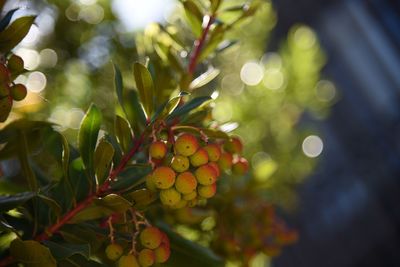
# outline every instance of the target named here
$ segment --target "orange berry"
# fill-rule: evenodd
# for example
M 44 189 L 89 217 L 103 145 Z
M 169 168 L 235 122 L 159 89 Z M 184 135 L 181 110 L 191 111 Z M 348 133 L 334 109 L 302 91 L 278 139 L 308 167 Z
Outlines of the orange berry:
M 175 173 L 171 168 L 163 166 L 159 166 L 161 167 L 156 168 L 153 173 L 152 175 L 156 184 L 157 188 L 162 189 L 167 189 L 173 186 L 175 182 L 175 178 L 176 174 Z
M 118 262 L 118 267 L 140 267 L 140 266 L 135 256 L 131 254 L 127 254 L 129 255 L 123 256 L 121 257 Z
M 158 248 L 156 248 L 154 252 L 155 252 L 155 256 L 157 264 L 158 263 L 164 263 L 169 259 L 170 255 L 170 248 L 169 246 L 165 244 L 161 244 Z
M 199 196 L 203 197 L 204 198 L 209 198 L 213 197 L 216 193 L 216 188 L 217 190 L 216 183 L 214 183 L 210 185 L 203 185 L 199 186 L 198 191 Z
M 23 100 L 26 97 L 27 93 L 27 88 L 22 84 L 16 84 L 10 88 L 10 93 L 12 97 L 15 101 L 19 101 Z
M 19 73 L 23 71 L 24 69 L 24 62 L 22 58 L 14 54 L 8 59 L 7 65 L 11 72 L 15 73 Z
M 183 199 L 188 201 L 191 200 L 195 199 L 197 197 L 197 193 L 198 192 L 194 191 L 188 194 L 184 194 L 182 195 Z
M 156 141 L 152 143 L 149 148 L 149 153 L 152 158 L 157 159 L 161 159 L 165 157 L 167 153 L 167 148 L 166 144 L 162 141 Z
M 187 157 L 179 155 L 175 155 L 177 156 L 174 156 L 171 163 L 171 167 L 176 171 L 179 172 L 183 172 L 189 169 L 189 160 Z
M 155 252 L 152 250 L 145 248 L 139 252 L 138 259 L 141 267 L 148 267 L 154 264 L 155 260 Z
M 226 153 L 222 153 L 220 159 L 218 161 L 218 166 L 219 166 L 221 170 L 225 171 L 231 168 L 232 166 L 233 157 L 232 154 L 225 152 Z
M 158 228 L 154 227 L 150 226 L 152 227 L 148 227 L 141 232 L 140 234 L 140 238 L 141 244 L 145 247 L 150 249 L 154 249 L 158 247 L 161 243 L 162 239 L 162 234 L 160 230 Z
M 163 204 L 168 206 L 172 206 L 178 203 L 181 199 L 181 195 L 177 190 L 173 188 L 168 188 L 170 189 L 161 190 L 160 195 L 160 199 Z
M 211 166 L 208 164 L 206 164 L 196 169 L 195 174 L 197 180 L 199 184 L 204 185 L 210 185 L 214 183 L 215 183 L 217 176 L 216 170 Z
M 228 152 L 232 153 L 233 154 L 239 154 L 241 153 L 243 149 L 243 145 L 241 140 L 239 139 L 241 138 L 234 136 L 236 137 L 233 137 L 224 144 L 224 149 Z
M 207 151 L 202 148 L 200 148 L 191 156 L 190 157 L 190 162 L 192 166 L 197 167 L 206 164 L 208 161 L 208 155 Z
M 209 144 L 204 147 L 208 154 L 209 160 L 213 162 L 218 161 L 221 155 L 221 149 L 220 145 L 216 144 Z
M 110 244 L 107 246 L 105 251 L 107 258 L 113 261 L 115 261 L 120 258 L 123 253 L 123 248 L 119 244 L 113 243 L 114 244 Z
M 207 165 L 209 165 L 214 168 L 214 169 L 216 172 L 218 178 L 220 175 L 220 169 L 217 163 L 215 162 L 211 162 Z
M 238 175 L 242 175 L 246 173 L 247 172 L 249 168 L 249 164 L 247 160 L 245 158 L 241 157 L 233 164 L 232 169 L 233 173 Z
M 175 149 L 178 154 L 182 155 L 187 157 L 192 155 L 196 152 L 199 147 L 199 144 L 196 137 L 190 134 L 182 134 L 182 135 L 178 137 L 175 143 Z
M 189 172 L 186 172 L 179 174 L 177 178 L 176 179 L 175 186 L 178 192 L 179 192 L 183 194 L 187 194 L 192 192 L 196 189 L 197 185 L 197 181 L 195 176 L 191 173 Z

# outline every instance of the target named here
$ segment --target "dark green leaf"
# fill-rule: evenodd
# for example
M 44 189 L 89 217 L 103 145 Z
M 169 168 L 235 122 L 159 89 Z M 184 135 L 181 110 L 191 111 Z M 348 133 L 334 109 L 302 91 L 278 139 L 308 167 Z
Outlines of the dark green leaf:
M 36 191 L 38 189 L 38 185 L 36 177 L 29 162 L 29 151 L 27 138 L 26 133 L 22 130 L 21 130 L 17 132 L 19 140 L 18 144 L 18 156 L 21 166 L 22 171 L 24 175 L 30 190 L 32 191 Z
M 15 260 L 24 264 L 28 267 L 56 267 L 56 262 L 48 248 L 40 244 L 39 242 L 31 240 L 23 241 L 19 239 L 15 239 L 10 246 L 10 253 Z
M 108 266 L 92 260 L 87 259 L 79 254 L 76 254 L 61 262 L 60 267 L 67 267 L 65 266 L 72 267 L 70 266 L 79 267 L 108 267 Z
M 176 108 L 168 117 L 168 119 L 172 119 L 176 117 L 181 116 L 188 113 L 192 110 L 200 106 L 207 101 L 211 100 L 211 97 L 207 96 L 200 96 L 202 97 L 198 97 L 191 100 L 185 104 L 181 106 Z
M 33 192 L 23 192 L 25 193 L 20 193 L 12 195 L 6 196 L 0 196 L 0 212 L 4 212 L 15 208 L 23 204 L 27 201 L 33 198 L 36 194 Z
M 151 75 L 149 71 L 145 66 L 138 62 L 137 61 L 134 65 L 134 75 L 140 98 L 147 115 L 147 117 L 151 117 L 153 110 L 153 104 L 154 90 L 153 81 Z
M 117 115 L 116 114 L 115 123 L 115 133 L 117 140 L 125 154 L 129 150 L 132 144 L 133 136 L 132 130 L 130 127 L 129 123 L 123 118 Z
M 180 102 L 182 97 L 190 94 L 186 92 L 180 92 L 178 96 L 172 98 L 162 105 L 159 108 L 154 115 L 151 121 L 152 123 L 157 119 L 163 119 L 172 112 L 174 111 Z
M 53 199 L 43 195 L 39 194 L 38 196 L 42 201 L 46 203 L 48 207 L 52 210 L 58 218 L 61 213 L 62 209 L 60 205 Z
M 7 14 L 1 19 L 0 24 L 0 32 L 4 30 L 9 24 L 13 15 L 18 9 L 19 8 L 14 8 L 16 9 L 13 9 L 7 12 Z
M 200 9 L 195 2 L 191 0 L 186 0 L 188 1 L 183 2 L 185 13 L 187 20 L 192 30 L 196 37 L 200 37 L 202 33 L 202 29 L 203 15 Z
M 132 203 L 131 203 L 126 199 L 119 195 L 115 194 L 110 194 L 100 199 L 96 199 L 95 204 L 96 202 L 96 205 L 105 207 L 115 212 L 119 212 L 120 213 L 124 212 L 130 208 L 132 207 Z
M 26 36 L 36 17 L 34 16 L 25 16 L 27 17 L 22 17 L 16 20 L 8 27 L 4 30 L 5 31 L 0 32 L 0 51 L 4 52 L 8 52 L 9 51 L 17 45 Z
M 93 220 L 105 217 L 110 215 L 116 211 L 114 211 L 105 207 L 95 205 L 91 205 L 89 206 L 78 213 L 70 220 L 70 223 L 80 223 L 86 221 Z
M 123 106 L 123 80 L 121 72 L 119 68 L 114 63 L 114 75 L 115 89 L 117 94 L 118 100 L 121 106 Z
M 124 109 L 125 113 L 130 124 L 132 129 L 134 130 L 136 134 L 140 133 L 146 124 L 146 116 L 142 106 L 139 101 L 139 99 L 136 91 L 132 90 L 127 90 L 125 93 L 124 100 L 123 98 Z
M 189 86 L 190 90 L 193 90 L 201 87 L 209 83 L 210 82 L 219 75 L 220 71 L 219 69 L 211 68 L 206 72 L 202 74 L 191 82 Z
M 50 241 L 44 241 L 44 245 L 48 247 L 50 250 L 52 254 L 57 260 L 61 260 L 77 254 L 84 256 L 85 258 L 89 258 L 90 256 L 90 248 L 89 244 L 76 244 L 64 243 L 58 242 L 58 243 Z
M 133 187 L 137 186 L 139 184 L 145 180 L 142 179 L 152 171 L 152 169 L 151 165 L 135 164 L 137 165 L 132 165 L 125 168 L 125 170 L 118 175 L 118 179 L 111 184 L 111 188 L 114 190 L 128 190 Z
M 114 149 L 112 145 L 107 141 L 103 138 L 99 143 L 96 149 L 94 157 L 94 166 L 96 175 L 97 183 L 98 185 L 102 184 L 107 177 L 109 173 L 112 164 L 112 160 L 114 155 Z

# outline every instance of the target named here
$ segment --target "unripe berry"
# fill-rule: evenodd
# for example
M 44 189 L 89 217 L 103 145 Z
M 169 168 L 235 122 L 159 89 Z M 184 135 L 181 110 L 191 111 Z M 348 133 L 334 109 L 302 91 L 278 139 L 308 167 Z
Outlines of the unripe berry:
M 233 154 L 239 154 L 241 153 L 243 149 L 243 145 L 242 142 L 239 137 L 232 137 L 231 139 L 227 141 L 224 145 L 224 149 L 228 152 L 232 153 Z
M 214 168 L 208 164 L 206 165 L 204 165 L 196 169 L 195 174 L 197 180 L 199 184 L 204 185 L 210 185 L 216 182 L 217 174 Z
M 19 101 L 23 100 L 26 97 L 27 93 L 27 88 L 22 84 L 16 84 L 10 88 L 10 93 L 12 97 L 15 101 Z
M 191 208 L 191 207 L 195 207 L 197 205 L 198 201 L 198 200 L 196 197 L 195 199 L 189 200 L 187 204 L 187 206 Z
M 171 168 L 163 166 L 159 166 L 161 167 L 156 168 L 153 173 L 152 175 L 154 179 L 156 186 L 160 189 L 167 189 L 171 187 L 172 187 L 175 182 L 175 178 L 176 174 L 175 173 Z
M 197 193 L 198 192 L 194 191 L 188 194 L 184 194 L 182 195 L 183 199 L 188 201 L 191 200 L 195 199 L 197 197 Z
M 220 175 L 220 169 L 217 163 L 215 162 L 210 162 L 208 165 L 212 167 L 213 167 L 216 172 L 217 176 L 217 179 Z
M 156 262 L 159 263 L 164 263 L 169 259 L 170 255 L 170 248 L 166 244 L 162 244 L 156 249 L 154 250 L 155 254 Z
M 152 174 L 148 174 L 150 175 L 147 175 L 145 179 L 146 179 L 146 187 L 150 190 L 154 192 L 157 191 L 157 188 L 155 180 L 153 175 Z
M 209 144 L 204 147 L 208 154 L 209 160 L 214 162 L 219 160 L 219 159 L 221 155 L 221 149 L 220 145 L 216 144 Z
M 189 172 L 186 172 L 179 174 L 177 178 L 176 179 L 175 186 L 178 192 L 179 192 L 183 194 L 187 194 L 192 192 L 196 189 L 197 185 L 197 181 L 195 176 L 191 173 Z
M 147 228 L 143 230 L 140 234 L 140 238 L 141 244 L 145 247 L 150 249 L 154 249 L 158 247 L 161 243 L 162 239 L 162 234 L 160 230 L 158 228 L 154 227 L 147 227 Z
M 190 157 L 190 162 L 192 166 L 197 167 L 206 164 L 208 161 L 208 155 L 207 151 L 202 148 L 200 148 L 191 156 Z
M 0 99 L 0 122 L 4 122 L 7 119 L 12 107 L 13 101 L 12 103 L 12 98 L 9 96 L 7 96 Z
M 174 205 L 170 206 L 172 209 L 180 209 L 186 207 L 187 203 L 187 201 L 181 198 L 181 200 L 179 202 Z
M 162 141 L 156 141 L 151 144 L 149 148 L 149 153 L 152 158 L 156 159 L 160 159 L 164 158 L 167 153 L 167 148 L 166 144 Z
M 225 171 L 231 168 L 232 166 L 233 157 L 232 154 L 228 153 L 222 153 L 220 159 L 218 161 L 218 166 L 219 166 L 221 170 Z
M 0 82 L 3 83 L 9 83 L 10 81 L 10 73 L 8 69 L 4 64 L 0 64 Z
M 118 267 L 140 267 L 140 266 L 135 256 L 131 254 L 127 254 L 129 255 L 123 256 L 121 257 L 118 262 Z
M 189 169 L 189 160 L 187 157 L 179 155 L 177 155 L 173 157 L 171 164 L 171 166 L 175 171 L 179 172 L 183 172 Z
M 181 199 L 181 195 L 178 191 L 173 188 L 168 189 L 162 190 L 161 189 L 160 195 L 160 199 L 163 204 L 168 206 L 172 206 L 178 203 Z
M 21 73 L 24 69 L 24 62 L 22 58 L 14 54 L 8 59 L 8 61 L 7 65 L 11 72 L 16 73 Z
M 213 197 L 216 193 L 216 183 L 214 183 L 210 185 L 203 185 L 199 186 L 198 191 L 199 196 L 203 197 L 204 198 L 209 198 Z
M 182 134 L 182 135 L 178 137 L 175 143 L 175 149 L 178 154 L 182 155 L 187 157 L 192 155 L 196 152 L 199 147 L 199 144 L 196 137 L 190 134 Z
M 146 248 L 139 252 L 138 259 L 141 266 L 142 267 L 148 267 L 154 264 L 155 260 L 155 255 L 154 251 Z
M 9 95 L 10 93 L 10 88 L 7 83 L 0 83 L 0 98 L 2 98 Z
M 247 160 L 246 159 L 241 157 L 241 158 L 237 159 L 239 160 L 233 164 L 232 169 L 233 173 L 238 175 L 242 175 L 246 173 L 247 172 L 249 168 L 249 164 Z
M 105 250 L 107 258 L 113 261 L 115 261 L 120 258 L 123 253 L 123 248 L 119 244 L 113 243 L 114 244 L 109 244 L 106 248 L 106 250 Z

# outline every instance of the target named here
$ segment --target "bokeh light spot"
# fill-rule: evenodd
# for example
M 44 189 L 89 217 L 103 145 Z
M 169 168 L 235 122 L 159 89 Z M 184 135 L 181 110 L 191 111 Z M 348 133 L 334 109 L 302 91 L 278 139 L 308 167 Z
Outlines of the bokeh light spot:
M 263 68 L 257 63 L 255 62 L 248 62 L 243 65 L 243 66 L 240 73 L 241 80 L 246 84 L 250 86 L 254 86 L 260 83 L 263 78 L 264 74 Z
M 36 93 L 43 91 L 46 86 L 47 82 L 46 76 L 41 72 L 35 71 L 36 72 L 32 72 L 28 77 L 26 84 L 28 90 L 34 92 L 38 92 Z
M 332 82 L 325 80 L 323 80 L 319 82 L 316 87 L 316 95 L 318 99 L 325 102 L 329 102 L 333 100 L 335 98 L 336 94 L 336 90 L 335 86 Z
M 303 142 L 302 145 L 303 153 L 308 157 L 313 158 L 317 157 L 322 153 L 323 149 L 323 142 L 321 138 L 315 135 L 311 135 L 307 137 L 306 137 Z
M 30 70 L 35 70 L 38 66 L 40 62 L 40 58 L 39 54 L 36 50 L 24 48 L 21 48 L 16 51 L 16 54 L 20 56 L 24 61 L 24 65 L 25 69 Z

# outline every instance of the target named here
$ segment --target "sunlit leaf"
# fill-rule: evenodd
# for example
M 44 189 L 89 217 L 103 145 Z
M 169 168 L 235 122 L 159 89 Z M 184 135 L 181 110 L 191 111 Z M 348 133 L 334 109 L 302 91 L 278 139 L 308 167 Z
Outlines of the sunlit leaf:
M 128 200 L 119 195 L 115 194 L 110 194 L 100 199 L 96 199 L 95 203 L 97 205 L 105 207 L 115 212 L 124 212 L 129 209 L 133 205 Z
M 132 144 L 133 136 L 133 134 L 129 124 L 125 119 L 117 115 L 116 114 L 115 121 L 115 134 L 118 142 L 125 153 L 129 150 Z
M 188 22 L 192 30 L 196 37 L 198 37 L 201 35 L 202 31 L 203 14 L 198 6 L 194 1 L 188 0 L 183 2 L 183 5 L 185 10 L 185 14 Z
M 134 90 L 127 90 L 124 94 L 123 104 L 124 110 L 128 120 L 131 127 L 135 132 L 135 134 L 139 134 L 146 124 L 147 119 L 146 118 L 145 112 L 142 105 L 141 105 L 136 91 Z
M 31 240 L 24 241 L 19 239 L 15 239 L 10 246 L 10 253 L 14 259 L 28 267 L 57 267 L 56 261 L 48 248 L 40 244 L 39 242 Z
M 190 90 L 193 90 L 201 87 L 207 84 L 217 77 L 219 75 L 220 71 L 219 69 L 211 68 L 196 78 L 191 82 L 189 86 Z
M 108 208 L 101 206 L 95 205 L 91 205 L 76 214 L 70 221 L 70 223 L 80 223 L 86 221 L 93 220 L 105 217 L 111 215 L 114 211 Z
M 149 71 L 145 66 L 138 62 L 137 61 L 134 65 L 134 75 L 140 98 L 148 117 L 152 115 L 153 110 L 153 106 L 154 88 L 152 79 L 151 75 Z
M 94 160 L 94 167 L 98 186 L 99 185 L 101 185 L 107 177 L 111 168 L 113 156 L 114 156 L 114 149 L 112 145 L 107 141 L 105 139 L 101 139 L 95 151 Z

